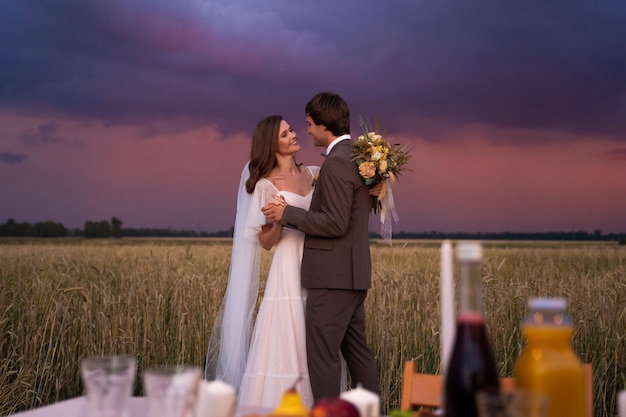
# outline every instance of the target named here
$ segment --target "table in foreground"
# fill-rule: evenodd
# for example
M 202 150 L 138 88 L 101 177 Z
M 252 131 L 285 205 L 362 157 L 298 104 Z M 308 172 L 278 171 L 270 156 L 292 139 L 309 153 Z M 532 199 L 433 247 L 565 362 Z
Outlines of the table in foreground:
M 62 401 L 46 406 L 10 415 L 12 417 L 81 417 L 85 415 L 87 404 L 86 397 L 79 397 L 71 399 Z M 149 405 L 147 397 L 131 397 L 128 417 L 149 417 Z M 234 417 L 243 417 L 247 415 L 268 415 L 271 411 L 270 409 L 257 407 L 249 407 L 241 406 L 236 409 Z

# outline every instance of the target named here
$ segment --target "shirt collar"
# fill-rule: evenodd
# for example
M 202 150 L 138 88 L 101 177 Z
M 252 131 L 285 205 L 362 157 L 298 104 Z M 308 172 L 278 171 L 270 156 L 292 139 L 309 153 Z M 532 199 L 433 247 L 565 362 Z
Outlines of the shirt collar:
M 334 139 L 327 147 L 325 153 L 325 155 L 329 155 L 330 152 L 334 146 L 342 140 L 351 139 L 351 138 L 350 134 L 345 134 Z

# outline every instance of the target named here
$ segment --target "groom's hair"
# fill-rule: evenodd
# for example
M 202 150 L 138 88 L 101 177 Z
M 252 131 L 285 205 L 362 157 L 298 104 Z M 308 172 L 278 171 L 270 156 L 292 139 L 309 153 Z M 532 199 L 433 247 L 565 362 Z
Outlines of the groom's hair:
M 339 136 L 350 133 L 350 113 L 348 105 L 340 95 L 329 91 L 324 91 L 314 96 L 306 105 L 305 112 L 313 121 L 317 125 L 323 125 L 335 136 Z

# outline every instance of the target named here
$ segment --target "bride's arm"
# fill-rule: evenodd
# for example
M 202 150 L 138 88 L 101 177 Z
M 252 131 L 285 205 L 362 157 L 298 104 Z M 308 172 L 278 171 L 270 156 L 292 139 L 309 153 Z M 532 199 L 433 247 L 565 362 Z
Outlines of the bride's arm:
M 269 250 L 279 242 L 283 226 L 278 223 L 269 223 L 262 226 L 261 231 L 258 236 L 261 245 L 264 249 Z

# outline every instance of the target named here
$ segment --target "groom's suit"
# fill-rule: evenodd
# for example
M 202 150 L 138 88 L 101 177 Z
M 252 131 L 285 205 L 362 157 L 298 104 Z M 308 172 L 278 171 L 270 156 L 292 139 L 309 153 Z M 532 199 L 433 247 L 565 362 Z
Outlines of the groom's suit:
M 339 142 L 332 148 L 321 167 L 309 211 L 290 206 L 286 207 L 281 222 L 285 226 L 299 230 L 306 234 L 305 239 L 301 274 L 302 286 L 307 289 L 306 324 L 307 351 L 312 388 L 316 400 L 326 397 L 335 397 L 339 395 L 340 368 L 339 348 L 346 360 L 353 384 L 360 383 L 368 390 L 378 393 L 377 370 L 373 355 L 367 344 L 365 333 L 364 301 L 371 284 L 371 265 L 368 224 L 370 208 L 369 188 L 360 177 L 356 163 L 351 160 L 352 141 L 348 139 Z

